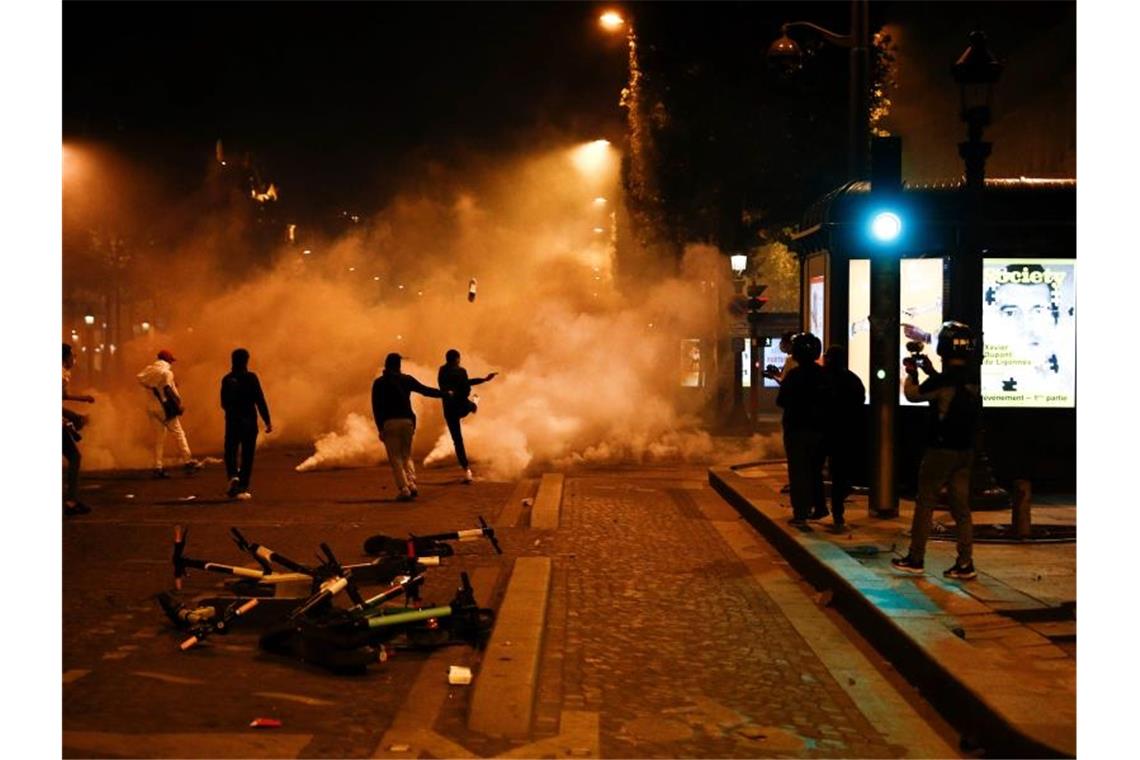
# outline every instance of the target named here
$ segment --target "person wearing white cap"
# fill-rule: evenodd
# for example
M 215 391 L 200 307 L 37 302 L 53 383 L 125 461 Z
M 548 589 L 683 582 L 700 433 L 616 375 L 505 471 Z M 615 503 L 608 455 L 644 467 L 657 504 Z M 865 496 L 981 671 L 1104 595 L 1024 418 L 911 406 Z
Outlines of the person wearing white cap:
M 156 361 L 144 368 L 136 377 L 147 393 L 147 416 L 151 420 L 154 433 L 154 478 L 169 478 L 164 467 L 164 453 L 166 432 L 173 433 L 179 449 L 179 459 L 188 473 L 192 473 L 201 467 L 201 463 L 193 459 L 187 439 L 179 418 L 183 412 L 182 400 L 175 385 L 172 364 L 176 359 L 169 350 L 165 349 L 158 352 Z

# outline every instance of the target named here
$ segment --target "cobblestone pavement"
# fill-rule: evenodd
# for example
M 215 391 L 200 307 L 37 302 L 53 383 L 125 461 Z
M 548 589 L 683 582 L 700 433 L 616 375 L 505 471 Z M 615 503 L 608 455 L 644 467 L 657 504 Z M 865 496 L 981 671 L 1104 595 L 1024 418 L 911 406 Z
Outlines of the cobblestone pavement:
M 563 508 L 563 528 L 556 557 L 565 604 L 566 617 L 561 679 L 564 707 L 600 712 L 603 756 L 675 757 L 682 756 L 748 757 L 784 753 L 800 756 L 889 757 L 905 754 L 905 747 L 891 746 L 859 710 L 774 602 L 753 579 L 694 502 L 705 492 L 698 472 L 682 480 L 677 472 L 653 472 L 646 476 L 601 474 L 568 479 Z
M 777 554 L 756 535 L 746 563 L 708 515 L 711 509 L 732 512 L 708 487 L 704 467 L 610 468 L 567 472 L 560 529 L 532 530 L 520 498 L 533 495 L 536 481 L 460 486 L 451 470 L 426 470 L 421 476 L 421 498 L 411 505 L 393 503 L 389 472 L 369 469 L 297 475 L 295 451 L 259 454 L 259 477 L 253 503 L 232 503 L 210 494 L 225 487 L 220 474 L 207 470 L 195 478 L 156 482 L 125 474 L 96 475 L 85 482 L 94 512 L 64 525 L 63 684 L 64 756 L 309 757 L 367 757 L 386 749 L 383 739 L 400 710 L 407 714 L 409 693 L 425 684 L 439 696 L 434 715 L 415 713 L 442 742 L 418 756 L 467 753 L 489 757 L 561 735 L 567 711 L 599 715 L 597 749 L 573 741 L 562 753 L 542 750 L 538 756 L 669 757 L 896 757 L 914 753 L 881 712 L 854 703 L 849 690 L 804 640 L 786 609 L 756 579 L 757 569 L 796 582 Z M 553 574 L 539 674 L 535 718 L 529 738 L 513 740 L 484 736 L 465 727 L 472 689 L 447 685 L 445 664 L 471 665 L 478 676 L 480 653 L 460 646 L 432 654 L 404 652 L 362 677 L 346 678 L 258 652 L 255 633 L 237 630 L 188 653 L 177 652 L 178 634 L 167 625 L 150 597 L 171 585 L 169 557 L 173 524 L 191 525 L 188 554 L 243 565 L 226 532 L 231 525 L 241 527 L 248 537 L 304 561 L 320 540 L 328 541 L 346 562 L 359 560 L 362 538 L 375 533 L 425 533 L 473 526 L 478 514 L 495 524 L 506 554 L 497 557 L 483 544 L 462 544 L 446 565 L 430 575 L 426 598 L 449 598 L 461 569 L 499 580 L 475 587 L 480 603 L 498 606 L 514 559 L 523 556 L 551 557 Z M 217 589 L 218 577 L 195 572 L 187 584 L 188 592 Z M 270 733 L 247 727 L 254 717 L 280 717 L 285 726 Z M 840 637 L 839 649 L 855 647 Z

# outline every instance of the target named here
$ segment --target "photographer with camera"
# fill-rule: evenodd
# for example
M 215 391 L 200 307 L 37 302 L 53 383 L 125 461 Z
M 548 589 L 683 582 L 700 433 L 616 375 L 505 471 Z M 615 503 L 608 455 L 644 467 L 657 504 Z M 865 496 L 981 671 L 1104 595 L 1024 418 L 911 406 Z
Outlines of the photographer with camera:
M 78 446 L 81 437 L 80 430 L 86 422 L 86 417 L 64 406 L 62 413 L 63 438 L 62 443 L 62 454 L 68 461 L 68 471 L 67 492 L 64 503 L 64 514 L 68 516 L 88 513 L 91 509 L 78 500 L 79 478 L 81 463 L 81 456 Z M 75 358 L 71 344 L 62 343 L 62 400 L 95 403 L 94 397 L 89 395 L 77 395 L 69 393 L 69 386 L 71 378 L 71 370 L 75 363 Z
M 913 341 L 906 345 L 912 355 L 903 361 L 906 377 L 904 391 L 906 398 L 913 402 L 928 401 L 931 406 L 928 446 L 919 468 L 918 485 L 909 552 L 905 557 L 891 560 L 892 568 L 902 572 L 921 575 L 924 571 L 924 555 L 939 491 L 944 484 L 948 485 L 950 508 L 957 527 L 957 561 L 942 574 L 947 578 L 969 580 L 977 576 L 972 560 L 972 524 L 969 501 L 976 435 L 982 408 L 980 390 L 974 377 L 972 364 L 976 361 L 976 344 L 973 330 L 962 322 L 950 321 L 943 324 L 938 334 L 936 352 L 942 359 L 943 373 L 935 372 L 931 360 L 922 352 L 923 344 Z M 919 367 L 928 375 L 928 379 L 918 384 Z

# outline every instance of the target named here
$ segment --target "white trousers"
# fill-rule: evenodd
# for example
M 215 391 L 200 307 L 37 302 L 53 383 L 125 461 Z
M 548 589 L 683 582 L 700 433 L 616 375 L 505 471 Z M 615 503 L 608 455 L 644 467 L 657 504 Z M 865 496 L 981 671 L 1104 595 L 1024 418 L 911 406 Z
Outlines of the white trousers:
M 179 463 L 185 463 L 191 460 L 192 456 L 179 416 L 167 421 L 162 411 L 151 408 L 148 412 L 154 434 L 154 469 L 163 469 L 165 441 L 167 432 L 173 433 L 179 451 Z

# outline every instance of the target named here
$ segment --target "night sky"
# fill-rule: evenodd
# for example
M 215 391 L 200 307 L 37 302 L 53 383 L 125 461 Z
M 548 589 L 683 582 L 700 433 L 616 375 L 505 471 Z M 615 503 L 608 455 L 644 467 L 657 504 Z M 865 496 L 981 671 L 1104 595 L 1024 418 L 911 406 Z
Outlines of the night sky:
M 63 3 L 63 137 L 107 144 L 182 188 L 199 183 L 219 137 L 231 154 L 251 151 L 264 174 L 288 194 L 302 187 L 312 203 L 349 204 L 394 191 L 406 170 L 429 159 L 451 165 L 466 156 L 524 149 L 541 140 L 575 142 L 601 136 L 621 140 L 624 114 L 616 103 L 627 74 L 624 41 L 597 28 L 596 18 L 605 5 L 590 3 Z M 947 70 L 974 22 L 983 22 L 999 55 L 1017 54 L 1002 95 L 1018 119 L 997 120 L 993 133 L 1006 141 L 992 159 L 1000 170 L 1015 144 L 1035 155 L 1007 161 L 1012 170 L 1029 165 L 1028 173 L 1066 175 L 1075 171 L 1075 2 L 872 3 L 872 28 L 884 22 L 902 22 L 904 51 L 894 126 L 907 140 L 906 159 L 912 174 L 943 176 L 957 172 L 955 92 Z M 783 20 L 808 19 L 845 32 L 848 3 L 669 3 L 653 39 L 640 39 L 675 56 L 703 56 L 728 47 L 737 50 L 745 76 L 762 71 L 761 55 Z M 844 53 L 824 50 L 819 61 L 833 68 L 841 90 L 846 77 Z M 1047 114 L 1052 119 L 1049 134 L 1020 134 Z M 640 4 L 636 13 L 651 13 L 662 4 Z

